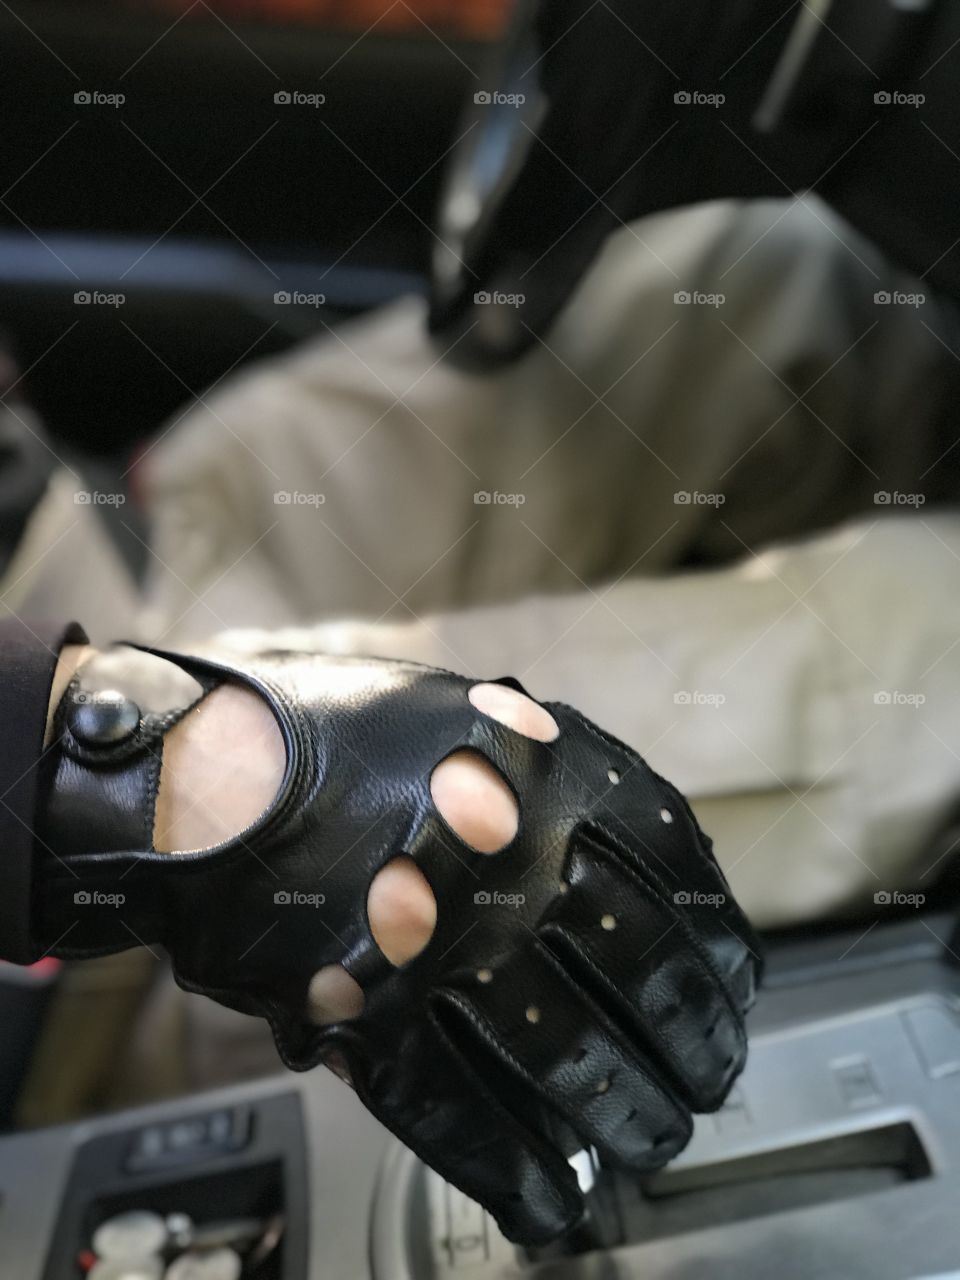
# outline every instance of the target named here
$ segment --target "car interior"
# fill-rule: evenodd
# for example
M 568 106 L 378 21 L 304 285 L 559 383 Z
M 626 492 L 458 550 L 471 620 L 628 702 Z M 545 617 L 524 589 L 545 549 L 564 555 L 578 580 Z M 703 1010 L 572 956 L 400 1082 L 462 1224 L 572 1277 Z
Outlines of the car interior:
M 632 127 L 607 136 L 584 97 L 597 82 L 590 17 L 546 87 L 516 73 L 537 5 L 494 0 L 458 6 L 394 4 L 372 26 L 362 4 L 148 0 L 22 0 L 0 7 L 4 149 L 18 181 L 0 197 L 0 310 L 28 390 L 56 445 L 86 476 L 118 478 L 159 429 L 197 396 L 240 368 L 412 292 L 429 299 L 431 330 L 476 374 L 521 356 L 532 332 L 544 333 L 610 228 L 610 214 L 538 167 L 538 146 L 597 153 L 593 184 L 656 124 L 654 101 L 637 90 Z M 750 1022 L 750 1064 L 723 1108 L 697 1120 L 693 1142 L 666 1170 L 633 1178 L 584 1154 L 578 1169 L 590 1211 L 573 1233 L 538 1250 L 509 1244 L 486 1212 L 439 1178 L 376 1122 L 332 1074 L 321 1070 L 229 1079 L 199 1095 L 161 1091 L 128 1107 L 92 1094 L 70 1114 L 27 1105 L 41 1044 L 66 976 L 52 959 L 22 972 L 5 965 L 0 984 L 0 1275 L 18 1280 L 79 1280 L 90 1267 L 93 1236 L 116 1215 L 136 1210 L 188 1218 L 245 1251 L 245 1274 L 274 1280 L 432 1280 L 452 1276 L 562 1280 L 946 1280 L 960 1271 L 960 826 L 947 823 L 929 853 L 937 872 L 922 909 L 891 910 L 880 924 L 857 912 L 766 934 L 768 974 Z M 960 166 L 940 149 L 877 195 L 854 166 L 838 162 L 825 197 L 907 266 L 942 255 L 936 285 L 960 293 L 955 231 Z M 787 63 L 780 45 L 740 70 L 766 84 L 776 76 L 766 154 L 795 155 L 792 184 L 799 191 L 846 143 L 808 103 L 836 76 L 803 45 L 804 2 Z M 766 155 L 709 162 L 719 143 L 698 120 L 689 172 L 638 171 L 614 193 L 618 218 L 715 196 L 771 194 Z M 947 4 L 836 4 L 845 39 L 897 59 L 958 17 Z M 544 94 L 570 92 L 582 111 L 558 111 L 534 145 L 507 108 L 471 129 L 474 94 L 497 81 L 502 95 L 528 90 L 527 121 L 537 128 Z M 45 180 L 43 156 L 56 141 L 72 134 L 77 180 L 66 187 Z M 577 210 L 584 216 L 561 257 L 528 272 L 554 234 L 553 210 Z M 144 572 L 143 544 L 108 509 L 99 515 L 135 575 Z M 104 306 L 75 326 L 75 294 L 123 294 L 122 325 Z M 523 275 L 527 300 L 523 309 L 475 308 L 476 291 L 515 292 Z M 697 14 L 711 38 L 749 6 L 730 2 Z M 136 67 L 136 89 L 118 110 L 103 100 L 93 128 L 92 95 L 123 95 Z M 82 1007 L 74 1014 L 79 1040 L 102 1033 Z M 778 6 L 755 3 L 758 33 L 780 18 Z M 630 81 L 633 72 L 609 50 L 608 75 Z M 898 156 L 911 145 L 892 132 L 882 144 Z M 102 998 L 115 1008 L 132 998 L 119 987 Z M 956 96 L 944 89 L 943 110 L 958 122 Z

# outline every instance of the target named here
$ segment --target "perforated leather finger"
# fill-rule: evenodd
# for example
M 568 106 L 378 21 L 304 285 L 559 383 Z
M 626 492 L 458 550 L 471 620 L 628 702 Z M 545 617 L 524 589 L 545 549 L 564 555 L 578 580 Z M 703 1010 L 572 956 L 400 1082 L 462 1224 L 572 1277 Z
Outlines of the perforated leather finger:
M 509 1238 L 529 1243 L 545 1241 L 570 1228 L 583 1213 L 583 1201 L 572 1169 L 541 1128 L 510 1109 L 497 1092 L 497 1085 L 432 1016 L 401 1034 L 374 1032 L 372 1041 L 358 1028 L 342 1027 L 330 1040 L 344 1051 L 359 1096 L 370 1110 L 390 1130 L 450 1182 L 462 1188 L 493 1214 Z
M 471 1044 L 480 1046 L 484 1057 L 497 1059 L 515 1081 L 514 1094 L 535 1095 L 566 1120 L 586 1145 L 593 1144 L 614 1163 L 636 1169 L 659 1167 L 674 1155 L 690 1140 L 690 1116 L 665 1085 L 650 1062 L 591 1001 L 533 935 L 495 965 L 486 982 L 467 974 L 456 984 L 446 984 L 432 1002 L 452 1036 L 469 1056 Z
M 721 1103 L 746 1057 L 746 1042 L 741 1015 L 695 931 L 674 904 L 668 902 L 606 844 L 601 836 L 587 827 L 575 836 L 564 874 L 568 889 L 546 912 L 539 931 L 566 966 L 572 977 L 595 997 L 611 1017 L 663 1072 L 690 1107 L 699 1111 L 712 1110 Z

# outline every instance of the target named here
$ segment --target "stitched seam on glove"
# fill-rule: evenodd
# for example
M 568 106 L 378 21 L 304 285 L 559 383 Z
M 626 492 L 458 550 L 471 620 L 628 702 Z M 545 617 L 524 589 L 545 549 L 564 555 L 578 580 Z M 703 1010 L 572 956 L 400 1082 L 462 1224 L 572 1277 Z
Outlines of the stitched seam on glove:
M 582 830 L 579 837 L 589 842 L 591 854 L 608 864 L 616 874 L 624 876 L 631 882 L 631 887 L 673 918 L 691 944 L 692 958 L 698 963 L 701 974 L 716 990 L 732 1016 L 741 1050 L 746 1050 L 747 1040 L 742 1012 L 733 1001 L 723 981 L 710 960 L 709 954 L 700 949 L 699 935 L 656 887 L 647 884 L 639 872 L 590 836 L 589 830 Z M 571 946 L 593 967 L 597 967 L 587 953 L 583 952 L 574 935 L 569 933 L 562 918 L 550 919 L 546 927 L 562 929 Z M 602 975 L 606 983 L 619 994 L 629 1007 L 632 1002 L 606 975 Z M 565 869 L 574 851 L 570 847 L 565 860 Z
M 506 1065 L 513 1068 L 551 1109 L 575 1127 L 575 1122 L 563 1108 L 562 1103 L 545 1091 L 538 1081 L 504 1043 L 502 1035 L 483 1013 L 458 991 L 449 987 L 438 987 L 434 993 L 449 1000 L 464 1014 L 494 1053 Z M 589 993 L 577 987 L 577 993 L 583 999 L 596 1026 L 600 1027 L 628 1060 L 637 1062 L 637 1050 L 601 1008 L 590 998 Z M 651 1083 L 659 1088 L 684 1123 L 689 1135 L 689 1109 L 672 1088 L 651 1065 Z M 565 987 L 577 986 L 565 968 L 545 944 L 544 940 L 535 935 L 535 946 Z
M 742 1011 L 737 1005 L 727 985 L 697 933 L 671 902 L 668 888 L 642 858 L 641 866 L 659 895 L 661 903 L 677 921 L 689 944 L 705 969 L 714 980 L 738 1027 L 742 1024 Z M 639 869 L 632 865 L 632 855 L 614 833 L 598 822 L 592 820 L 586 825 L 593 826 L 622 854 L 625 868 L 637 874 Z M 752 950 L 738 935 L 734 935 L 747 951 Z
M 553 921 L 544 929 L 561 934 L 565 943 L 596 976 L 598 980 L 615 998 L 623 1003 L 625 1016 L 631 1017 L 637 1030 L 633 1033 L 644 1038 L 644 1046 L 652 1063 L 670 1084 L 673 1090 L 682 1097 L 688 1107 L 693 1107 L 690 1090 L 678 1073 L 657 1050 L 655 1030 L 651 1031 L 636 1014 L 633 1004 L 617 984 L 613 982 L 588 952 L 584 951 L 575 936 L 561 923 Z M 696 1102 L 696 1111 L 707 1113 L 717 1109 L 724 1101 L 732 1084 L 732 1079 L 727 1085 L 709 1095 L 710 1102 Z M 741 1052 L 745 1052 L 747 1042 L 741 1022 L 737 1020 L 735 1027 Z

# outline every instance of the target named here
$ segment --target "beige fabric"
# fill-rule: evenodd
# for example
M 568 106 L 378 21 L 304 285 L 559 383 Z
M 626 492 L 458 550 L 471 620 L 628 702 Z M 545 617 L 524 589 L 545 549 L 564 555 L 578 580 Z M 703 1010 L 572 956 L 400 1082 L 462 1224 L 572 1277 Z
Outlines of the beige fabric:
M 625 580 L 587 592 L 390 623 L 343 622 L 276 632 L 237 631 L 219 636 L 216 644 L 238 651 L 276 643 L 325 652 L 369 653 L 447 666 L 480 677 L 514 672 L 537 698 L 570 701 L 643 753 L 652 765 L 688 793 L 744 906 L 760 926 L 794 923 L 849 906 L 874 913 L 874 893 L 930 883 L 932 856 L 925 856 L 930 841 L 960 790 L 960 644 L 960 516 L 888 516 L 851 524 L 828 535 L 769 551 L 731 568 L 658 580 Z
M 93 507 L 74 500 L 80 490 L 76 476 L 62 468 L 53 474 L 43 498 L 34 510 L 15 553 L 0 581 L 0 602 L 8 612 L 22 618 L 81 619 L 93 643 L 102 644 L 135 628 L 142 603 L 132 578 Z
M 929 422 L 948 355 L 932 332 L 933 310 L 874 306 L 874 290 L 904 288 L 910 283 L 814 202 L 706 205 L 648 219 L 613 236 L 545 342 L 516 365 L 490 376 L 469 376 L 451 368 L 425 334 L 423 301 L 410 298 L 239 374 L 190 411 L 146 456 L 141 476 L 153 514 L 149 632 L 182 639 L 253 621 L 275 625 L 349 615 L 397 617 L 504 600 L 671 568 L 691 551 L 717 558 L 830 524 L 855 507 L 871 510 L 874 491 L 927 488 Z M 675 304 L 677 291 L 725 296 L 721 306 Z M 523 505 L 474 503 L 475 493 L 518 495 Z M 276 504 L 277 492 L 308 501 Z

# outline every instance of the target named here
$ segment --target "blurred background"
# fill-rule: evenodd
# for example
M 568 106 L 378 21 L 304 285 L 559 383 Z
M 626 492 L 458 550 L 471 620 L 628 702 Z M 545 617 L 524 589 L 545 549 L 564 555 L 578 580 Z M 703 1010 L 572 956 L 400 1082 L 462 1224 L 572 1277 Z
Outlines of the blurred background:
M 576 6 L 563 0 L 21 0 L 1 4 L 0 174 L 0 605 L 16 616 L 76 616 L 100 645 L 122 636 L 169 647 L 243 650 L 263 643 L 417 659 L 483 677 L 513 671 L 536 697 L 569 700 L 629 743 L 688 793 L 739 898 L 768 940 L 782 984 L 810 982 L 809 1013 L 826 978 L 894 973 L 906 955 L 954 971 L 960 808 L 960 438 L 955 420 L 960 388 L 960 116 L 955 88 L 960 26 L 948 4 L 699 4 L 676 14 L 636 0 Z M 162 957 L 142 948 L 114 958 L 1 971 L 0 1125 L 13 1133 L 267 1076 L 279 1067 L 265 1027 L 175 988 Z M 943 1035 L 960 1035 L 951 994 Z

